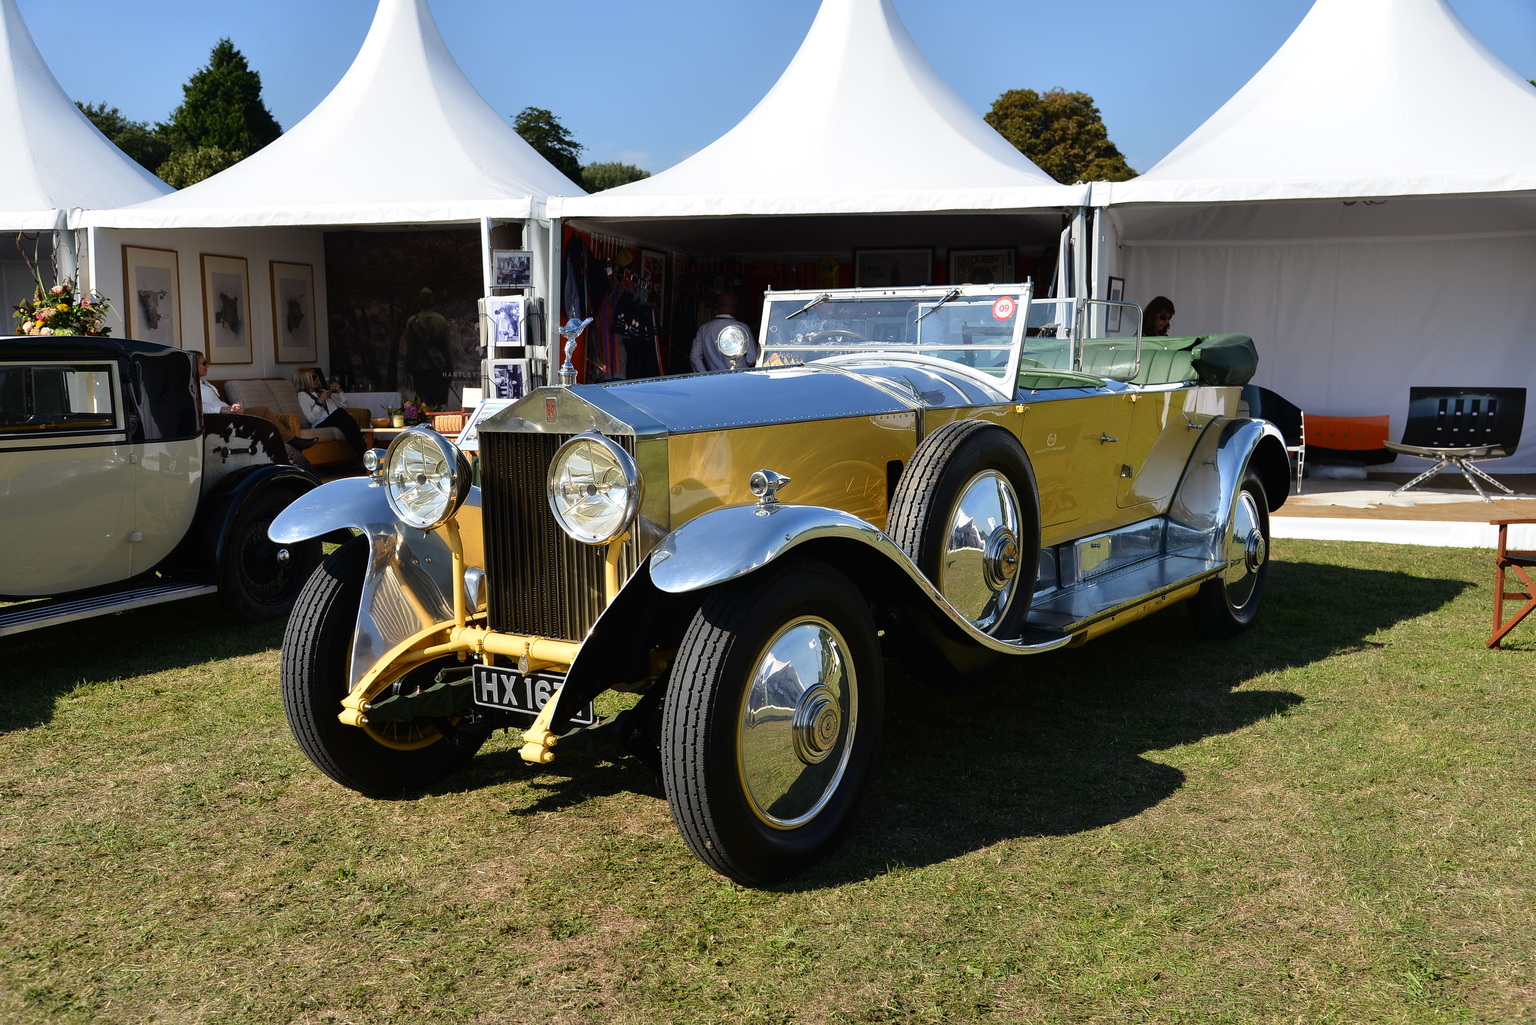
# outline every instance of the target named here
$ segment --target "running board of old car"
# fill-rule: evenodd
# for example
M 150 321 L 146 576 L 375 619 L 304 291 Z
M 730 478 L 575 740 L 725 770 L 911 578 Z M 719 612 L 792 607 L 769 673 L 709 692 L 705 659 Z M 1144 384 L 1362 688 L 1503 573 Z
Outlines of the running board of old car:
M 175 583 L 154 585 L 81 597 L 57 599 L 0 607 L 0 637 L 115 612 L 119 612 L 216 592 L 218 588 L 211 584 Z

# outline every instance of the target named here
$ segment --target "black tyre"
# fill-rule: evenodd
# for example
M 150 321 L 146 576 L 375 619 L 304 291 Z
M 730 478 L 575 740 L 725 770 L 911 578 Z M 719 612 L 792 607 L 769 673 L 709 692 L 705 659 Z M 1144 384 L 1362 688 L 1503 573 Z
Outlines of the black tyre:
M 756 575 L 720 586 L 709 594 L 691 622 L 678 653 L 664 698 L 661 751 L 664 786 L 676 825 L 695 855 L 722 874 L 747 885 L 768 885 L 798 873 L 822 857 L 847 825 L 878 743 L 883 713 L 882 664 L 872 617 L 864 597 L 846 576 L 823 563 L 792 559 Z
M 1223 638 L 1234 636 L 1252 625 L 1260 610 L 1268 572 L 1270 537 L 1267 497 L 1261 480 L 1251 469 L 1245 476 L 1225 532 L 1224 548 L 1226 565 L 1222 573 L 1206 582 L 1188 603 L 1188 609 L 1197 631 L 1207 636 Z
M 484 734 L 459 732 L 447 721 L 388 722 L 355 727 L 338 720 L 348 688 L 348 669 L 369 552 L 367 539 L 358 536 L 327 557 L 300 596 L 282 642 L 281 687 L 286 718 L 301 750 L 323 773 L 344 786 L 369 796 L 382 797 L 434 781 L 470 759 L 484 741 Z M 452 664 L 452 659 L 415 668 L 410 676 L 429 682 L 441 665 Z
M 1017 638 L 1034 591 L 1040 547 L 1039 502 L 1032 466 L 1017 439 L 1002 427 L 982 420 L 952 421 L 933 432 L 919 445 L 896 487 L 888 514 L 887 531 L 952 605 L 982 631 L 999 638 Z
M 279 544 L 268 538 L 268 529 L 275 518 L 296 497 L 291 491 L 269 488 L 250 497 L 237 512 L 220 558 L 218 587 L 221 600 L 231 614 L 245 621 L 267 621 L 285 616 L 291 611 L 300 592 L 318 564 L 321 556 L 321 541 L 315 539 L 289 544 Z

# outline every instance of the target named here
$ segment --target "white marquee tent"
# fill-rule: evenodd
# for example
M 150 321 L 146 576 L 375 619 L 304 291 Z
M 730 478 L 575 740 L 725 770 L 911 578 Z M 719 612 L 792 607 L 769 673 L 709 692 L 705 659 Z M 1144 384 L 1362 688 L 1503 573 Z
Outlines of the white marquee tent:
M 863 245 L 1012 245 L 1026 233 L 1046 230 L 1052 240 L 1060 230 L 1061 213 L 1086 205 L 1086 187 L 1060 186 L 1002 138 L 955 94 L 923 57 L 889 0 L 824 0 L 798 52 L 771 90 L 734 128 L 695 155 L 647 179 L 588 196 L 552 198 L 549 214 L 582 225 L 691 252 L 789 252 Z M 1027 212 L 1050 211 L 1033 224 Z
M 172 194 L 144 202 L 85 211 L 79 222 L 91 232 L 91 277 L 108 296 L 138 271 L 123 267 L 129 245 L 175 252 L 168 262 L 175 281 L 178 344 L 201 344 L 212 331 L 200 296 L 206 284 L 200 269 L 208 253 L 236 255 L 250 267 L 248 306 L 253 340 L 271 336 L 271 277 L 262 269 L 282 263 L 317 268 L 314 322 L 329 323 L 323 274 L 326 233 L 372 227 L 406 231 L 420 227 L 477 226 L 480 233 L 484 281 L 490 281 L 492 245 L 534 250 L 534 280 L 548 280 L 541 258 L 549 252 L 544 207 L 550 193 L 580 194 L 580 190 L 531 147 L 481 97 L 451 55 L 425 0 L 379 0 L 369 32 L 346 74 L 314 110 L 268 146 L 218 174 Z M 221 371 L 237 376 L 282 373 L 270 344 L 256 344 L 240 365 Z M 169 335 L 162 318 L 157 331 Z
M 1319 0 L 1287 42 L 1244 88 L 1166 158 L 1136 180 L 1093 188 L 1099 215 L 1097 279 L 1124 278 L 1127 297 L 1143 302 L 1160 293 L 1174 299 L 1178 334 L 1240 329 L 1259 340 L 1261 362 L 1257 380 L 1313 412 L 1340 415 L 1391 414 L 1393 438 L 1402 432 L 1410 385 L 1536 385 L 1536 286 L 1536 90 L 1478 43 L 1443 0 Z M 1529 407 L 1521 451 L 1491 467 L 1496 472 L 1536 469 L 1536 411 Z
M 479 95 L 452 57 L 430 13 L 426 0 L 380 0 L 371 29 L 351 67 L 330 94 L 307 116 L 270 145 L 217 175 L 161 199 L 87 214 L 86 225 L 127 228 L 398 224 L 477 222 L 484 218 L 520 219 L 535 215 L 547 195 L 582 191 L 533 150 Z
M 70 212 L 82 208 L 109 207 L 151 199 L 171 190 L 104 137 L 67 96 L 44 61 L 13 0 L 0 0 L 0 138 L 6 142 L 6 157 L 0 161 L 0 230 L 15 232 L 59 232 L 62 242 Z M 7 306 L 19 301 L 31 287 L 28 272 L 19 258 L 0 261 L 5 280 L 4 297 Z M 61 274 L 72 275 L 72 251 L 61 251 Z M 44 260 L 52 243 L 42 245 Z

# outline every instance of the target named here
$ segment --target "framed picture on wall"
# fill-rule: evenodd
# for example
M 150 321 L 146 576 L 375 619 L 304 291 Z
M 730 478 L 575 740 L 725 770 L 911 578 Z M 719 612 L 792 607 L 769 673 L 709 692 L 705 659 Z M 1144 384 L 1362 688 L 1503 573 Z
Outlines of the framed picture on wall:
M 951 250 L 949 257 L 949 284 L 985 284 L 1010 283 L 1015 281 L 1014 258 L 1015 252 L 1011 249 L 1002 248 L 979 250 Z
M 932 264 L 934 251 L 930 248 L 884 249 L 856 250 L 854 256 L 854 283 L 856 287 L 871 287 L 878 288 L 928 285 L 933 283 Z
M 181 346 L 179 279 L 179 260 L 176 251 L 133 246 L 123 246 L 125 313 L 125 331 L 128 338 Z
M 200 254 L 205 328 L 208 345 L 207 356 L 211 364 L 249 364 L 253 362 L 249 301 L 249 279 L 246 258 Z
M 1112 302 L 1123 302 L 1125 292 L 1125 279 L 1111 276 L 1108 280 L 1107 299 Z M 1122 324 L 1123 307 L 1117 306 L 1110 306 L 1107 312 L 1106 323 L 1107 331 L 1116 332 L 1120 331 Z
M 527 250 L 493 250 L 493 284 L 499 287 L 527 287 L 531 285 L 531 270 L 532 252 Z
M 318 360 L 314 314 L 314 278 L 312 265 L 274 261 L 270 264 L 276 363 L 314 363 Z

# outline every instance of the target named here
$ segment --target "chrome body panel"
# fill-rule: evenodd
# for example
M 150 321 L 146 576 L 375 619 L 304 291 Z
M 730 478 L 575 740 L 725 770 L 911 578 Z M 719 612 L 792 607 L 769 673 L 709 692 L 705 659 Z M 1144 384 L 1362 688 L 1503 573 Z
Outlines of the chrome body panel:
M 1265 438 L 1280 440 L 1278 431 L 1264 420 L 1217 420 L 1203 430 L 1170 514 L 1045 549 L 1027 626 L 1071 635 L 1130 608 L 1217 575 L 1226 566 L 1225 531 L 1250 460 Z M 996 639 L 978 630 L 965 614 L 950 604 L 894 541 L 872 524 L 834 508 L 798 505 L 728 507 L 695 518 L 667 535 L 652 555 L 649 575 L 659 590 L 674 593 L 695 591 L 755 572 L 807 541 L 838 539 L 858 542 L 884 555 L 968 638 L 992 650 L 1020 655 L 1059 647 Z
M 913 585 L 967 637 L 990 650 L 1018 654 L 1040 652 L 1062 646 L 1071 638 L 1066 636 L 1039 643 L 994 638 L 982 632 L 947 601 L 897 544 L 872 524 L 839 510 L 813 506 L 778 504 L 770 506 L 736 506 L 709 512 L 677 528 L 657 547 L 650 561 L 651 580 L 662 590 L 674 594 L 695 591 L 753 573 L 806 542 L 829 540 L 856 542 L 883 555 L 912 581 Z
M 441 535 L 404 526 L 395 519 L 382 489 L 369 478 L 358 477 L 335 480 L 296 499 L 272 522 L 268 535 L 277 543 L 292 543 L 322 536 L 341 529 L 354 529 L 368 538 L 370 553 L 346 685 L 349 689 L 394 648 L 426 628 L 454 620 L 454 579 L 452 551 Z M 464 506 L 478 509 L 480 502 L 480 490 L 473 487 Z

